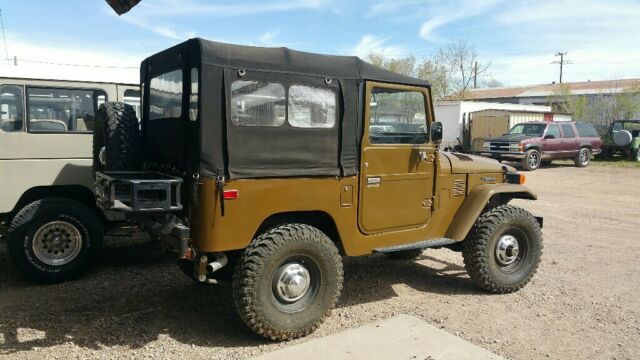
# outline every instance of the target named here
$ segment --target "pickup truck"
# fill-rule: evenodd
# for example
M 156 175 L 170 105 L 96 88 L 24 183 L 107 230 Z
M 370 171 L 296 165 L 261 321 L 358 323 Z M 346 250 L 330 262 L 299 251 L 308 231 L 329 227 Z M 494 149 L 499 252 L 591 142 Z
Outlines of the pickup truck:
M 499 137 L 486 140 L 481 151 L 480 155 L 499 160 L 520 161 L 523 169 L 530 171 L 536 170 L 542 164 L 547 164 L 554 160 L 565 159 L 573 159 L 576 166 L 585 167 L 589 164 L 591 156 L 599 154 L 602 142 L 596 130 L 591 124 L 576 122 L 529 122 L 517 124 L 512 127 L 510 131 Z

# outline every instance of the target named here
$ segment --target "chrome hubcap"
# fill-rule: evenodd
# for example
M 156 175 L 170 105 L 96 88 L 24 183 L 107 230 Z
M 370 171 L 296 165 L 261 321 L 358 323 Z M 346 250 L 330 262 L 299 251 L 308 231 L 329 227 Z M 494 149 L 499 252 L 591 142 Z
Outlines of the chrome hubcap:
M 589 158 L 589 156 L 587 152 L 585 151 L 583 151 L 581 155 L 581 158 L 582 164 L 586 164 L 588 162 Z
M 529 158 L 528 163 L 529 161 L 529 166 L 532 168 L 536 168 L 538 165 L 538 160 L 539 162 L 538 156 L 536 153 L 532 153 Z
M 35 234 L 32 246 L 33 251 L 38 260 L 48 265 L 55 266 L 59 266 L 67 264 L 74 260 L 81 250 L 82 244 L 82 238 L 78 229 L 73 225 L 64 221 L 52 221 L 41 226 Z
M 279 268 L 276 276 L 277 280 L 274 291 L 275 294 L 279 300 L 289 303 L 294 302 L 302 298 L 306 294 L 309 289 L 311 281 L 309 271 L 302 265 L 298 263 L 287 263 Z
M 518 241 L 514 236 L 510 235 L 503 235 L 499 240 L 496 246 L 496 258 L 498 263 L 503 266 L 508 266 L 514 263 L 518 259 L 519 249 Z

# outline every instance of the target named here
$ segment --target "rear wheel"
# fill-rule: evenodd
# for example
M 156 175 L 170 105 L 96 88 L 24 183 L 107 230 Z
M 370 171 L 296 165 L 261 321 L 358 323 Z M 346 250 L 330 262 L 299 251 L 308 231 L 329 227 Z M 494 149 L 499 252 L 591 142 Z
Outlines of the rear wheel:
M 134 108 L 130 105 L 120 102 L 106 102 L 100 106 L 96 115 L 96 122 L 93 137 L 93 163 L 94 171 L 131 171 L 138 170 L 141 165 L 141 135 L 138 120 Z
M 258 236 L 245 251 L 236 266 L 232 284 L 234 302 L 236 310 L 247 326 L 259 335 L 274 340 L 287 340 L 305 336 L 315 331 L 337 302 L 342 289 L 343 275 L 341 258 L 335 245 L 324 233 L 313 227 L 302 224 L 287 224 L 272 229 Z
M 74 279 L 86 273 L 90 268 L 103 242 L 103 230 L 100 222 L 93 211 L 83 204 L 74 200 L 63 198 L 45 198 L 31 203 L 18 212 L 11 222 L 8 233 L 8 250 L 13 263 L 22 273 L 33 281 L 45 283 L 54 283 Z
M 541 153 L 537 150 L 533 149 L 526 151 L 524 158 L 523 158 L 521 163 L 524 170 L 531 171 L 535 170 L 539 168 L 541 163 Z
M 574 160 L 575 166 L 580 167 L 584 167 L 588 166 L 589 163 L 591 158 L 591 151 L 587 148 L 581 148 L 578 154 Z
M 465 240 L 463 254 L 465 266 L 471 278 L 477 282 L 483 289 L 495 293 L 509 293 L 517 291 L 528 283 L 538 268 L 542 251 L 542 236 L 540 227 L 535 218 L 528 212 L 523 209 L 509 205 L 503 205 L 485 212 L 479 217 L 470 233 Z

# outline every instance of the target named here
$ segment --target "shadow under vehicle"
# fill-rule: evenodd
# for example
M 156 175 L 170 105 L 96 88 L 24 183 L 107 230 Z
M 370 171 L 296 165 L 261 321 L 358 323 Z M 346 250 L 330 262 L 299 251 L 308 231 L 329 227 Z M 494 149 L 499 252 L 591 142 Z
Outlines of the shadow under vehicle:
M 315 330 L 335 305 L 343 288 L 342 257 L 383 253 L 390 258 L 407 259 L 417 257 L 423 249 L 444 247 L 463 252 L 467 270 L 476 283 L 492 293 L 515 292 L 529 282 L 538 266 L 542 249 L 541 219 L 507 203 L 514 198 L 533 199 L 537 198 L 523 183 L 525 177 L 491 159 L 439 151 L 443 125 L 434 121 L 430 87 L 427 82 L 379 69 L 354 57 L 319 55 L 278 48 L 257 48 L 192 39 L 147 58 L 140 67 L 143 92 L 141 127 L 131 107 L 121 103 L 107 103 L 99 108 L 94 143 L 97 203 L 105 211 L 120 211 L 178 247 L 182 269 L 197 282 L 214 284 L 231 273 L 233 304 L 245 324 L 259 335 L 278 341 L 304 336 Z

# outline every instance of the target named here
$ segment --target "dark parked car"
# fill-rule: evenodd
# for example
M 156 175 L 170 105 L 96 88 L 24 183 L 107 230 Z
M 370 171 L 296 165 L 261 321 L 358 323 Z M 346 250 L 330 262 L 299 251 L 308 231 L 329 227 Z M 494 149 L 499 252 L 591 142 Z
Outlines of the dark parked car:
M 515 125 L 509 132 L 500 137 L 487 140 L 484 144 L 481 155 L 501 160 L 521 161 L 523 170 L 535 170 L 543 163 L 549 163 L 553 160 L 564 159 L 573 159 L 577 167 L 585 167 L 589 164 L 592 154 L 599 155 L 602 142 L 596 130 L 591 124 L 575 122 L 528 122 Z
M 616 154 L 620 154 L 629 160 L 640 161 L 640 120 L 617 120 L 612 123 L 603 139 L 601 158 L 604 159 L 609 159 Z

